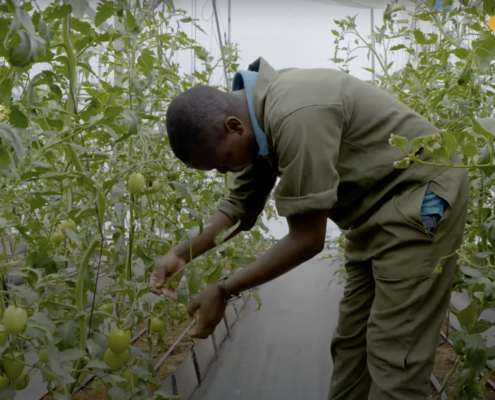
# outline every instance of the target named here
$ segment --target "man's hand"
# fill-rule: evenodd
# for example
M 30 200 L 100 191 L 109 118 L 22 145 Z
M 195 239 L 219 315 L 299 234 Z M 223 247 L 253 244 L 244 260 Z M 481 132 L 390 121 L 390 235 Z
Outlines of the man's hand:
M 186 262 L 172 252 L 170 252 L 159 260 L 155 265 L 155 269 L 151 276 L 150 285 L 160 291 L 162 295 L 169 297 L 175 300 L 177 297 L 176 290 L 175 292 L 176 286 L 180 281 L 185 270 L 179 271 L 185 266 Z M 169 282 L 173 275 L 174 276 L 173 280 Z
M 219 287 L 215 285 L 207 288 L 193 299 L 188 308 L 188 313 L 192 318 L 198 311 L 198 317 L 196 325 L 189 334 L 191 337 L 205 339 L 213 333 L 216 327 L 221 321 L 225 313 L 226 305 L 222 297 Z

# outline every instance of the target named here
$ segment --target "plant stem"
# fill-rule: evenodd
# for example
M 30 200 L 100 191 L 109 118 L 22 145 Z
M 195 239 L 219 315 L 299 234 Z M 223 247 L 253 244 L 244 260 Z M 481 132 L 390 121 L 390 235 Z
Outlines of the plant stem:
M 456 361 L 454 365 L 448 374 L 445 378 L 440 391 L 439 391 L 437 399 L 440 399 L 442 394 L 446 388 L 449 381 L 452 377 L 457 371 L 461 362 L 463 361 L 464 357 L 465 356 L 460 356 Z
M 66 106 L 66 111 L 71 114 L 74 114 L 76 110 L 75 107 L 77 103 L 77 62 L 70 38 L 70 14 L 63 19 L 62 28 L 62 32 L 64 47 L 65 48 L 68 60 L 69 76 L 69 91 Z M 68 158 L 72 161 L 76 170 L 80 172 L 84 173 L 84 169 L 74 149 L 69 142 L 65 146 L 65 150 Z M 64 120 L 63 130 L 64 136 L 72 127 L 72 123 L 73 123 L 71 115 L 65 113 Z
M 84 288 L 85 274 L 90 258 L 99 242 L 100 237 L 97 233 L 95 237 L 88 247 L 82 259 L 78 269 L 78 274 L 76 283 L 75 304 L 77 311 L 80 312 L 84 311 L 85 306 L 84 303 Z M 86 353 L 86 342 L 87 338 L 86 331 L 86 315 L 82 314 L 79 318 L 80 334 L 80 349 Z M 79 374 L 77 371 L 81 368 L 82 363 L 82 359 L 77 361 L 73 375 L 76 381 L 69 385 L 69 393 L 72 393 L 77 382 Z

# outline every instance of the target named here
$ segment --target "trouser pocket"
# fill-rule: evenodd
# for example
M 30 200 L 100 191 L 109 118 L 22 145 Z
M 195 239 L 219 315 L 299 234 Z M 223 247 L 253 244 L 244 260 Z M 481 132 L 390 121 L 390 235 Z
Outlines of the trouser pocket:
M 431 232 L 435 231 L 446 210 L 449 206 L 448 202 L 427 188 L 425 194 L 421 208 L 420 216 L 423 223 Z

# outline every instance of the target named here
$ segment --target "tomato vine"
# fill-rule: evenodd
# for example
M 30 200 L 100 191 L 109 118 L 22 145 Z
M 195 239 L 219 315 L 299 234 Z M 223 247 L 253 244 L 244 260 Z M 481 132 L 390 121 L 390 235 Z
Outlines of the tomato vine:
M 0 5 L 0 202 L 0 312 L 0 398 L 15 398 L 15 392 L 25 389 L 32 373 L 40 373 L 52 398 L 67 399 L 80 388 L 82 376 L 95 375 L 112 399 L 167 399 L 161 391 L 155 393 L 150 389 L 158 383 L 153 374 L 153 363 L 166 350 L 164 337 L 187 320 L 185 304 L 204 286 L 250 263 L 269 243 L 262 234 L 267 228 L 260 222 L 253 231 L 219 247 L 185 267 L 182 280 L 168 282 L 169 288 L 177 285 L 178 301 L 152 294 L 148 282 L 155 262 L 179 241 L 197 234 L 226 192 L 223 178 L 212 173 L 186 169 L 171 153 L 162 118 L 171 99 L 192 85 L 209 84 L 222 60 L 215 59 L 184 32 L 195 22 L 169 0 L 160 2 L 140 0 L 99 1 L 94 11 L 86 0 L 59 0 L 42 9 L 34 0 L 8 0 Z M 224 47 L 225 66 L 230 74 L 238 68 L 237 46 L 230 44 Z M 186 72 L 176 60 L 179 53 L 193 51 L 199 61 L 195 70 Z M 147 344 L 145 350 L 127 342 L 144 331 Z M 275 216 L 272 206 L 267 207 L 266 216 Z M 12 323 L 10 313 L 23 316 Z

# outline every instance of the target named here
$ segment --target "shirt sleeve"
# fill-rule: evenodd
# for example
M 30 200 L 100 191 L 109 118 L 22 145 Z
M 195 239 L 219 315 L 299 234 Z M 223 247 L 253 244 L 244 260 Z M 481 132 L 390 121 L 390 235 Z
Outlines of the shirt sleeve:
M 344 124 L 343 107 L 339 105 L 308 106 L 298 110 L 283 119 L 272 140 L 277 153 L 280 181 L 275 192 L 275 198 L 278 214 L 285 217 L 303 214 L 320 210 L 330 210 L 337 201 L 337 191 L 339 183 L 339 175 L 336 169 Z
M 263 159 L 259 159 L 253 166 L 247 168 L 239 173 L 229 174 L 228 181 L 229 195 L 221 201 L 218 209 L 226 214 L 235 222 L 241 221 L 240 228 L 245 231 L 250 230 L 255 224 L 259 216 L 263 210 L 276 181 L 276 174 L 267 161 Z

